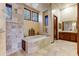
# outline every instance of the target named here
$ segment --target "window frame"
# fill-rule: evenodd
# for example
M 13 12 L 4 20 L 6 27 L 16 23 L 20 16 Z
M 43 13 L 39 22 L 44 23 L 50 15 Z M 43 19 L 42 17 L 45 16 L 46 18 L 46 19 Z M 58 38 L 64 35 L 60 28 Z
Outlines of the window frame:
M 37 12 L 32 11 L 32 21 L 39 22 L 39 13 Z M 37 15 L 37 20 L 33 20 L 33 13 L 36 13 Z
M 24 8 L 24 10 L 28 10 L 30 13 L 30 19 L 25 19 L 24 17 L 24 20 L 28 20 L 31 21 L 31 10 L 30 10 L 26 8 Z
M 12 5 L 8 3 L 6 3 L 5 7 L 6 7 L 6 11 L 7 11 L 6 14 L 9 16 L 9 18 L 7 16 L 6 19 L 11 19 L 12 20 Z M 7 8 L 11 8 L 11 16 L 10 13 L 8 15 L 7 12 L 8 12 Z M 10 11 L 9 12 L 10 12 Z

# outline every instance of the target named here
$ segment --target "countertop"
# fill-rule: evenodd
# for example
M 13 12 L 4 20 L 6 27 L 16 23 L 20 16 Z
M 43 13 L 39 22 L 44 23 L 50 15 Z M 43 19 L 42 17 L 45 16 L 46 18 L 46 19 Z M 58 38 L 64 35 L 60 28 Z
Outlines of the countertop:
M 58 31 L 60 32 L 64 32 L 73 33 L 77 33 L 77 31 Z

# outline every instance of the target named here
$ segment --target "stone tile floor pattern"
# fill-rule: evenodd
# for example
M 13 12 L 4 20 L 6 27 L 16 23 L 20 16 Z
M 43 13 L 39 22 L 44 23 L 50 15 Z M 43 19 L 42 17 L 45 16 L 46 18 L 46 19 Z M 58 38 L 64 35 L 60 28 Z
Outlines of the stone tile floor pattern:
M 39 50 L 35 52 L 30 54 L 26 54 L 24 51 L 20 51 L 13 54 L 10 56 L 77 56 L 77 43 L 76 42 L 72 42 L 61 40 L 55 40 L 55 42 L 46 47 Z

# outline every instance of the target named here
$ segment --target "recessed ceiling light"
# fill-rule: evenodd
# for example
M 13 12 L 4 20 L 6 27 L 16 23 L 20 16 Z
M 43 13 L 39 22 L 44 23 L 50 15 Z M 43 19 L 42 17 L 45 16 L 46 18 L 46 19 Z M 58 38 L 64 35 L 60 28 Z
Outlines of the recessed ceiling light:
M 37 7 L 40 5 L 37 3 L 32 3 L 32 6 L 36 8 Z

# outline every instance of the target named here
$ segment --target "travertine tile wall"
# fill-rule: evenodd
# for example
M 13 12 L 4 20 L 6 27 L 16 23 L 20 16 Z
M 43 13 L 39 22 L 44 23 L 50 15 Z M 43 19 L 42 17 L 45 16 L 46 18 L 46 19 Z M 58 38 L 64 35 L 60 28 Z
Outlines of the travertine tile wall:
M 0 4 L 0 57 L 2 55 L 6 55 L 6 23 L 4 10 L 5 8 L 5 4 L 1 3 Z
M 11 21 L 7 21 L 6 24 L 6 54 L 8 55 L 15 52 L 20 50 L 21 49 L 21 45 L 23 37 L 23 8 L 21 4 L 12 4 L 12 20 Z
M 7 55 L 11 53 L 16 52 L 16 51 L 21 49 L 21 42 L 23 38 L 23 15 L 22 17 L 23 13 L 23 5 L 19 4 L 12 4 L 12 20 L 10 21 L 11 20 L 6 21 L 6 15 L 5 8 L 6 10 L 6 5 L 2 3 L 0 3 L 0 56 L 3 55 Z M 17 11 L 14 10 L 17 9 Z
M 33 28 L 34 29 L 36 34 L 39 32 L 40 34 L 39 29 L 39 24 L 40 23 L 36 22 L 25 20 L 24 23 L 24 32 L 25 36 L 29 36 L 29 32 L 28 34 L 29 30 L 29 29 Z
M 39 32 L 40 34 L 40 24 L 41 23 L 32 21 L 32 16 L 31 17 L 31 21 L 27 20 L 24 20 L 24 35 L 27 36 L 29 35 L 28 31 L 29 33 L 29 29 L 33 28 L 35 30 L 35 34 L 37 34 Z M 39 11 L 38 11 L 33 8 L 26 5 L 23 6 L 31 11 L 31 16 L 32 14 L 32 11 L 39 13 Z

